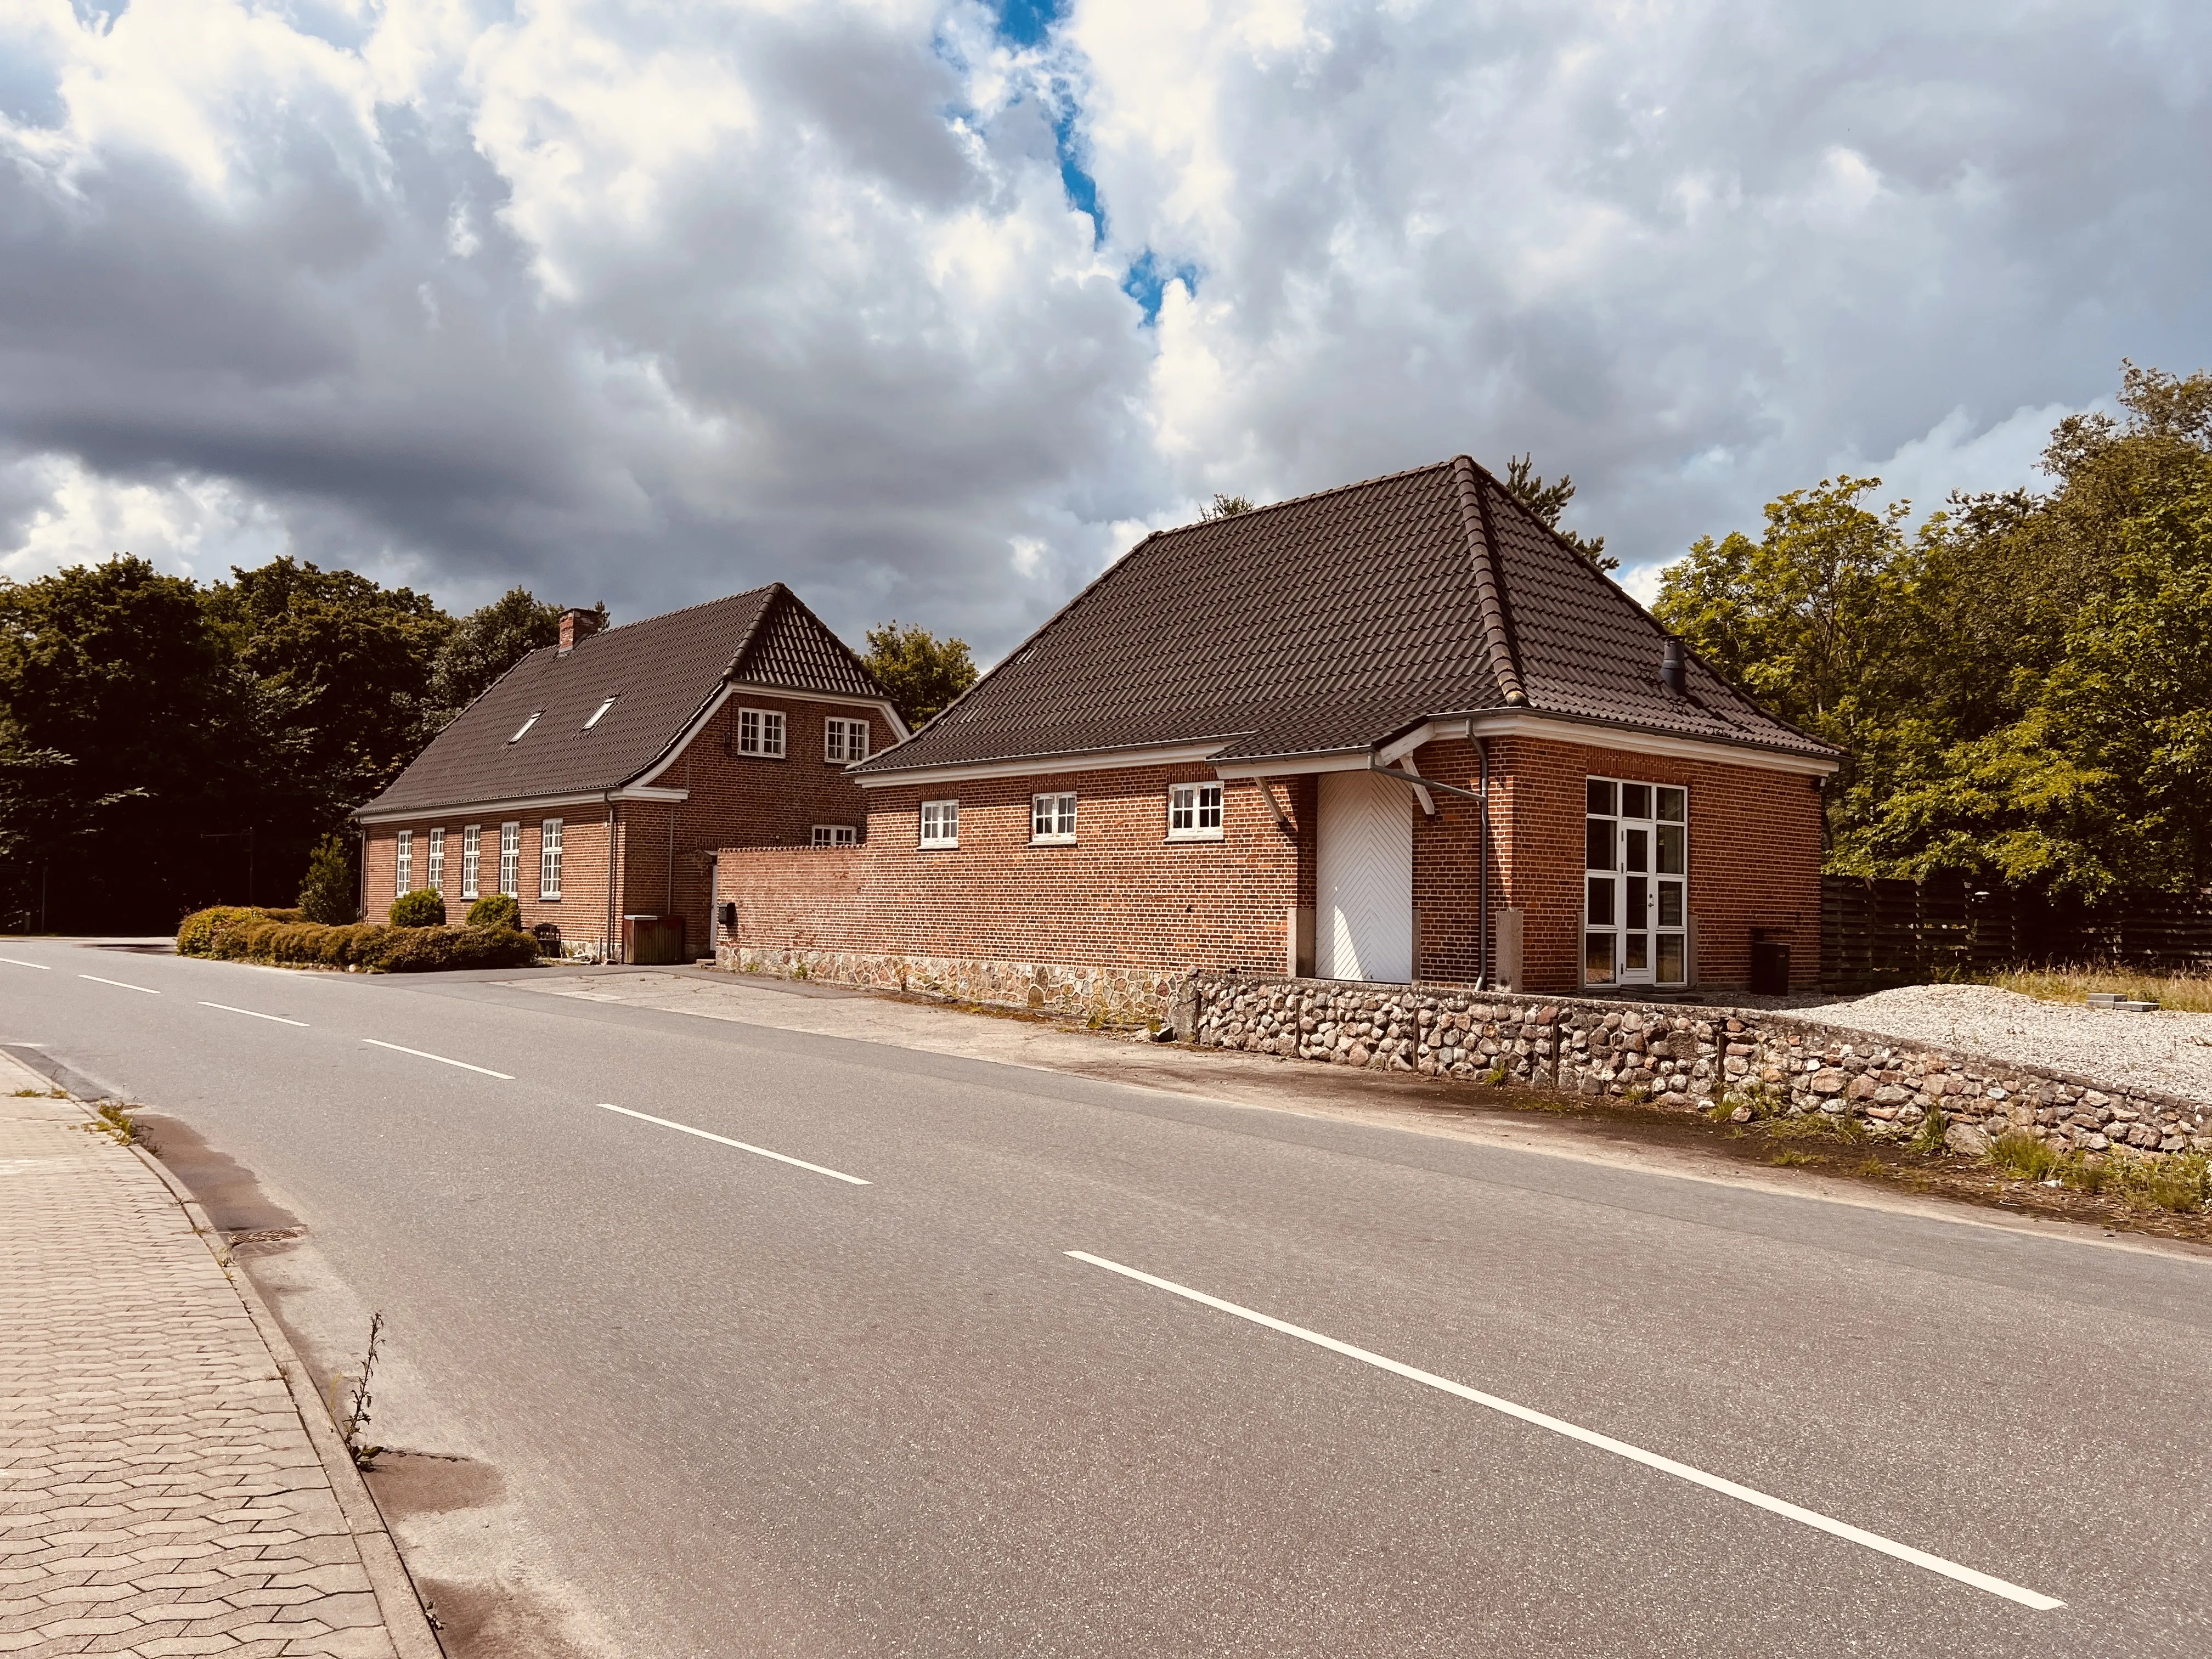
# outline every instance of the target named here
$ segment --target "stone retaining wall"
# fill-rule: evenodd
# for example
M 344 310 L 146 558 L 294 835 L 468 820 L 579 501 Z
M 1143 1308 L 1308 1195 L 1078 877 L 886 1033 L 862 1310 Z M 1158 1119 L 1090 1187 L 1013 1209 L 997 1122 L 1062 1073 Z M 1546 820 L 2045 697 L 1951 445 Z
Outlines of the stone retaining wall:
M 799 948 L 765 948 L 725 945 L 717 949 L 716 965 L 724 969 L 945 996 L 953 1000 L 1069 1015 L 1098 1024 L 1135 1025 L 1165 1023 L 1172 998 L 1186 977 L 1179 971 L 940 957 L 913 957 Z
M 1706 1110 L 1733 1098 L 1740 1119 L 1771 1113 L 1851 1115 L 1877 1135 L 1911 1135 L 1938 1109 L 1954 1150 L 1978 1153 L 1998 1134 L 2013 1128 L 2069 1150 L 2100 1151 L 2120 1146 L 2146 1155 L 2212 1151 L 2212 1105 L 1763 1012 L 1496 994 L 1463 989 L 1199 975 L 1179 990 L 1172 1010 L 1176 1036 L 1205 1047 L 1268 1053 L 1347 1066 L 1639 1100 L 1680 1110 Z

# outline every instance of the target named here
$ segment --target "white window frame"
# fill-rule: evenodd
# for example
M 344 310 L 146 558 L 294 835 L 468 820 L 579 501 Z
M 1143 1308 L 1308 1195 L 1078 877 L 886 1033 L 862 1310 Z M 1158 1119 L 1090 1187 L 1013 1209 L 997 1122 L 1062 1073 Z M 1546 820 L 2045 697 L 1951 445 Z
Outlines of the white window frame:
M 540 900 L 556 901 L 562 897 L 562 863 L 563 819 L 550 818 L 541 822 L 540 878 Z
M 787 751 L 787 722 L 782 711 L 750 708 L 740 708 L 738 717 L 738 750 L 741 755 L 762 758 L 785 758 Z
M 501 824 L 498 868 L 499 894 L 519 898 L 520 846 L 521 824 L 520 821 L 507 821 Z
M 1609 868 L 1586 868 L 1583 876 L 1583 922 L 1580 976 L 1588 988 L 1678 988 L 1686 984 L 1693 972 L 1689 942 L 1690 848 L 1688 786 L 1589 774 L 1585 785 L 1607 786 L 1613 811 L 1609 816 L 1591 811 L 1586 799 L 1584 816 L 1585 864 L 1588 867 L 1592 824 L 1610 824 Z M 1593 939 L 1611 939 L 1611 977 L 1592 977 L 1589 959 Z M 1591 889 L 1602 882 L 1610 889 L 1611 922 L 1592 924 Z M 1662 844 L 1667 830 L 1678 830 L 1681 869 L 1668 872 Z M 1662 978 L 1659 966 L 1668 939 L 1673 939 L 1680 963 L 1680 978 Z M 1648 816 L 1630 815 L 1623 792 L 1632 787 L 1650 792 Z M 1665 793 L 1680 794 L 1682 811 L 1680 818 L 1662 817 Z M 1644 836 L 1643 869 L 1632 869 L 1631 836 Z M 1632 915 L 1635 884 L 1644 882 L 1645 897 L 1641 917 Z M 1671 886 L 1675 921 L 1664 920 Z M 1637 966 L 1629 962 L 1640 943 L 1644 960 Z
M 445 830 L 441 828 L 433 828 L 428 831 L 425 887 L 443 893 Z
M 520 741 L 532 728 L 540 717 L 543 711 L 539 710 L 532 713 L 507 741 L 511 744 Z
M 1168 838 L 1171 841 L 1218 841 L 1224 838 L 1224 786 L 1218 781 L 1200 781 L 1170 785 L 1168 793 Z
M 811 845 L 817 848 L 857 845 L 857 830 L 855 826 L 842 824 L 814 824 L 811 829 Z
M 1031 845 L 1073 845 L 1077 843 L 1078 793 L 1071 791 L 1041 793 L 1032 796 Z
M 870 752 L 870 726 L 866 720 L 831 716 L 824 720 L 824 758 L 826 763 L 836 764 L 853 764 L 866 760 Z
M 468 901 L 479 897 L 481 842 L 481 825 L 471 824 L 465 826 L 463 832 L 460 897 Z
M 920 806 L 919 846 L 923 848 L 957 848 L 959 845 L 959 805 L 957 799 L 923 801 Z
M 582 730 L 592 730 L 615 705 L 619 694 L 605 698 L 583 724 Z
M 397 832 L 395 839 L 395 872 L 397 894 L 403 896 L 412 890 L 411 885 L 413 862 L 411 830 L 403 830 Z

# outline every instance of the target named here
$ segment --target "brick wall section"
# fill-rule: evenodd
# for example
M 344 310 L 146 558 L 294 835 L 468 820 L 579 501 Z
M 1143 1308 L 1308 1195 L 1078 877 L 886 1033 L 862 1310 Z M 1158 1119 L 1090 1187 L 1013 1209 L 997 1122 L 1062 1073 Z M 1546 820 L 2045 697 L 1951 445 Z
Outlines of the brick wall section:
M 684 915 L 689 944 L 702 954 L 709 950 L 709 875 L 715 848 L 738 841 L 757 846 L 807 846 L 816 823 L 866 824 L 865 793 L 823 757 L 826 719 L 866 720 L 872 750 L 889 745 L 894 736 L 879 710 L 740 691 L 654 782 L 690 791 L 684 803 L 617 802 L 615 898 L 617 932 L 621 915 Z M 368 921 L 384 921 L 395 896 L 397 831 L 413 830 L 415 884 L 426 885 L 428 830 L 436 825 L 447 830 L 444 892 L 451 918 L 460 921 L 469 903 L 460 898 L 462 826 L 478 822 L 484 831 L 480 893 L 496 892 L 498 832 L 503 817 L 523 823 L 519 899 L 526 928 L 551 922 L 571 951 L 601 951 L 606 937 L 608 907 L 607 805 L 592 803 L 495 814 L 465 812 L 370 827 L 368 840 Z M 738 753 L 737 725 L 740 708 L 775 709 L 787 715 L 787 757 L 779 760 Z M 550 816 L 563 818 L 562 896 L 556 902 L 538 897 L 542 821 Z
M 1312 780 L 1273 785 L 1291 827 L 1279 826 L 1254 782 L 1224 785 L 1223 838 L 1214 842 L 1167 839 L 1168 790 L 1172 782 L 1213 781 L 1210 768 L 1186 765 L 872 790 L 865 844 L 842 853 L 801 854 L 731 846 L 720 852 L 719 896 L 738 905 L 738 939 L 721 941 L 730 964 L 825 972 L 868 983 L 929 962 L 928 976 L 975 986 L 1012 981 L 1036 965 L 1084 975 L 1112 970 L 1163 985 L 1198 966 L 1280 971 L 1291 908 L 1312 903 Z M 1064 789 L 1078 793 L 1078 842 L 1071 847 L 1030 844 L 1031 796 Z M 949 850 L 919 848 L 919 809 L 923 799 L 958 799 L 961 846 Z
M 1293 828 L 1279 828 L 1252 781 L 1225 787 L 1224 841 L 1184 844 L 1166 840 L 1167 786 L 1212 777 L 1203 764 L 878 789 L 869 798 L 866 853 L 848 860 L 854 874 L 819 888 L 814 868 L 734 844 L 724 847 L 720 896 L 739 902 L 742 922 L 731 965 L 829 974 L 865 983 L 904 982 L 926 959 L 933 979 L 960 979 L 967 995 L 1022 981 L 1008 964 L 1057 964 L 1066 969 L 1280 971 L 1290 908 L 1315 906 L 1315 777 L 1272 781 Z M 1819 970 L 1820 799 L 1802 775 L 1713 762 L 1668 760 L 1594 747 L 1512 738 L 1492 743 L 1492 908 L 1524 911 L 1523 984 L 1552 994 L 1580 987 L 1584 783 L 1591 775 L 1687 787 L 1690 804 L 1690 909 L 1698 924 L 1700 982 L 1725 988 L 1747 984 L 1753 928 L 1769 928 L 1792 943 L 1793 983 L 1809 989 Z M 1437 816 L 1414 815 L 1414 902 L 1419 914 L 1421 980 L 1470 983 L 1480 973 L 1480 812 L 1474 803 L 1437 793 Z M 1028 842 L 1031 795 L 1065 787 L 1079 794 L 1078 846 L 1036 848 Z M 1457 739 L 1424 745 L 1413 758 L 1422 775 L 1474 788 L 1480 771 L 1474 745 Z M 955 850 L 918 848 L 918 807 L 925 798 L 960 800 L 962 846 Z
M 1802 775 L 1703 760 L 1678 760 L 1608 749 L 1516 738 L 1491 739 L 1493 909 L 1506 904 L 1524 912 L 1523 984 L 1533 990 L 1569 994 L 1581 986 L 1585 781 L 1592 776 L 1686 787 L 1689 793 L 1689 910 L 1698 921 L 1698 982 L 1716 989 L 1748 987 L 1753 930 L 1766 928 L 1791 945 L 1792 988 L 1810 990 L 1817 985 L 1820 921 L 1821 798 Z M 1414 901 L 1420 910 L 1423 979 L 1467 983 L 1477 977 L 1479 810 L 1473 803 L 1439 794 L 1437 818 L 1416 817 Z M 1424 745 L 1413 757 L 1421 774 L 1475 788 L 1480 763 L 1474 744 L 1455 740 Z
M 1251 1051 L 1369 1069 L 1648 1100 L 1664 1108 L 1695 1111 L 1732 1103 L 1741 1116 L 1821 1114 L 1856 1117 L 1876 1136 L 1919 1133 L 1929 1112 L 1942 1112 L 1950 1146 L 1972 1155 L 2007 1131 L 2031 1135 L 2062 1150 L 2159 1156 L 2212 1150 L 2212 1104 L 1821 1024 L 1781 1012 L 1497 995 L 1464 990 L 1198 975 L 1178 992 L 1172 1017 L 1177 1035 L 1204 1047 Z

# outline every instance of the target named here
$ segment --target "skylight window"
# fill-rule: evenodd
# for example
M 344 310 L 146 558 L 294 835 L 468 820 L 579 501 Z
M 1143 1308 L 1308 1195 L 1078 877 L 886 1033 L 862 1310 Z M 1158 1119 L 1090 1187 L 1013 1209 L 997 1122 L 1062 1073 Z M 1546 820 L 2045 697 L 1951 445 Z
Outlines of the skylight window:
M 520 741 L 538 720 L 543 711 L 533 711 L 509 739 L 510 744 Z
M 611 696 L 605 699 L 586 720 L 583 725 L 583 730 L 591 730 L 611 709 L 617 700 L 617 696 Z

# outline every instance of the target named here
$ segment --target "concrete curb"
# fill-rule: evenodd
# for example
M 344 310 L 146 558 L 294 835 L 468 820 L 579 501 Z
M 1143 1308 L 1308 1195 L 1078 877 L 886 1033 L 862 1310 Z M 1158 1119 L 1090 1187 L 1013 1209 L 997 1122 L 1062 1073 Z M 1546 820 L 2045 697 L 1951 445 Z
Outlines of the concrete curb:
M 317 1454 L 363 1564 L 387 1632 L 399 1659 L 444 1659 L 444 1650 L 373 1496 L 340 1437 L 313 1379 L 248 1274 L 231 1263 L 218 1231 L 179 1179 L 147 1150 L 135 1145 L 130 1148 L 163 1183 L 236 1291 L 289 1392 L 295 1409 Z M 82 1110 L 85 1103 L 70 1097 Z

